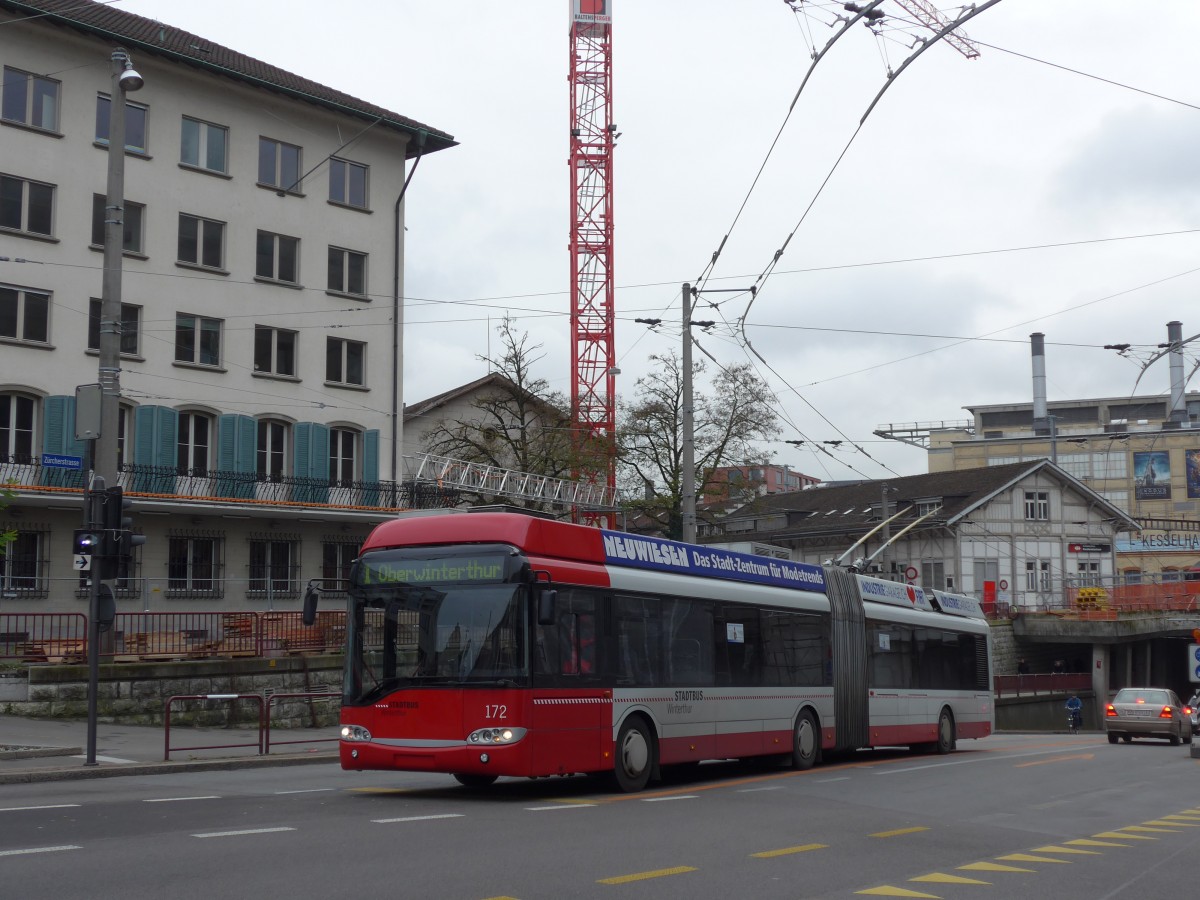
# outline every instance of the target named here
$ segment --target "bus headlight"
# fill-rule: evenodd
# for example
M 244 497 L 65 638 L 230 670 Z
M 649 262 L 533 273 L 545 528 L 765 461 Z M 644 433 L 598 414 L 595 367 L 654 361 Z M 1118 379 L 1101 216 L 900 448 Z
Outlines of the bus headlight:
M 467 738 L 467 742 L 473 744 L 511 744 L 520 740 L 526 735 L 526 728 L 483 728 L 470 733 Z
M 370 732 L 364 727 L 357 725 L 342 725 L 340 732 L 341 740 L 353 742 L 368 742 L 372 740 Z

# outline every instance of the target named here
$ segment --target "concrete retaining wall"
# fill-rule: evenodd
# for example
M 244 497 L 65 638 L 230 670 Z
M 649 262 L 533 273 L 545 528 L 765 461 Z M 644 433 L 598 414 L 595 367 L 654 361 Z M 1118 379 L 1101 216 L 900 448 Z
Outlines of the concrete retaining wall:
M 99 721 L 121 724 L 158 725 L 164 722 L 166 702 L 173 695 L 260 694 L 324 692 L 331 696 L 317 699 L 285 699 L 271 703 L 272 727 L 326 727 L 338 723 L 343 657 L 336 655 L 325 656 L 114 664 L 100 666 L 97 688 L 97 713 Z M 22 671 L 26 678 L 10 675 L 0 680 L 0 710 L 6 714 L 39 718 L 85 719 L 87 715 L 88 667 L 79 665 L 33 665 Z M 256 722 L 259 705 L 253 702 L 181 701 L 172 706 L 172 723 L 215 726 Z

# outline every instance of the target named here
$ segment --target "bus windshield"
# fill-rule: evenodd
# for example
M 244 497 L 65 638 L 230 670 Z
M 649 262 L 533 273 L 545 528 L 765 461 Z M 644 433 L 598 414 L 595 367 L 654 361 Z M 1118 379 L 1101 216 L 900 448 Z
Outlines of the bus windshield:
M 527 588 L 512 584 L 478 584 L 424 585 L 394 584 L 352 594 L 343 702 L 350 705 L 368 703 L 392 691 L 407 687 L 436 685 L 525 686 L 529 685 L 529 662 L 527 648 Z

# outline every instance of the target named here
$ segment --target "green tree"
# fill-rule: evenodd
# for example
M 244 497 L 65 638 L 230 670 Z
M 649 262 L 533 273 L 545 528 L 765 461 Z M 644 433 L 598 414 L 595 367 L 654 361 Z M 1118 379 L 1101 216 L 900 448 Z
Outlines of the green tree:
M 631 511 L 648 517 L 670 538 L 682 537 L 683 369 L 680 357 L 673 353 L 650 356 L 651 372 L 637 381 L 635 399 L 620 410 L 618 434 L 618 483 Z M 722 368 L 715 376 L 707 393 L 693 388 L 693 430 L 696 494 L 702 494 L 712 469 L 729 465 L 761 465 L 769 461 L 771 454 L 756 446 L 779 435 L 779 419 L 773 408 L 774 395 L 748 363 Z M 707 369 L 702 361 L 693 361 L 693 386 Z

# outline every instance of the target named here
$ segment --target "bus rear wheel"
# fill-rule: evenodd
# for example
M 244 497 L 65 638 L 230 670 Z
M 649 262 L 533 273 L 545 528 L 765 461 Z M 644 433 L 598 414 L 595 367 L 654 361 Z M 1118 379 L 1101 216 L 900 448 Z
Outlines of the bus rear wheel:
M 943 708 L 939 717 L 936 744 L 936 753 L 944 755 L 955 749 L 956 742 L 954 721 L 953 716 L 949 709 Z
M 806 709 L 799 714 L 795 726 L 792 759 L 792 767 L 799 770 L 809 770 L 820 758 L 820 733 L 812 713 Z
M 616 745 L 614 773 L 617 785 L 624 792 L 630 793 L 642 791 L 648 783 L 654 764 L 655 744 L 648 727 L 643 719 L 635 715 L 626 720 L 620 729 Z
M 490 786 L 497 780 L 497 776 L 463 773 L 456 773 L 452 776 L 461 784 L 470 788 L 485 788 Z

